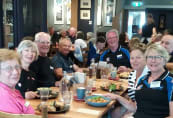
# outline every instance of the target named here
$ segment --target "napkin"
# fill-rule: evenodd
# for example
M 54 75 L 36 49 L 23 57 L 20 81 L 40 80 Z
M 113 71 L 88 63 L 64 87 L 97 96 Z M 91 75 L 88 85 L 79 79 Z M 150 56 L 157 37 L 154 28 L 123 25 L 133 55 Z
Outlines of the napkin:
M 99 61 L 98 66 L 100 68 L 106 68 L 107 66 L 107 62 L 105 61 Z

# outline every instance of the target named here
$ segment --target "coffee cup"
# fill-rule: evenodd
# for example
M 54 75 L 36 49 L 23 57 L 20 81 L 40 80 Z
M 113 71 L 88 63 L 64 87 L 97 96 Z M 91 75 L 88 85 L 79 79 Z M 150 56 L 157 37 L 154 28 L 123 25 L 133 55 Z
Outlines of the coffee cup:
M 78 87 L 76 91 L 77 91 L 77 98 L 80 99 L 84 99 L 85 95 L 85 91 L 87 90 L 83 87 Z

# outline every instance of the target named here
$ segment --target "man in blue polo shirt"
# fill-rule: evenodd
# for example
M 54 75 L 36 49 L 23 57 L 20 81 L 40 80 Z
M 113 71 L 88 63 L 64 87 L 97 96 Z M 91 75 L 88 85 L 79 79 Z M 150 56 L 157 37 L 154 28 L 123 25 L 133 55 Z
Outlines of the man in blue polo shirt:
M 119 44 L 119 38 L 118 31 L 115 29 L 111 29 L 113 30 L 109 30 L 106 34 L 106 40 L 108 45 L 108 49 L 104 52 L 103 53 L 100 58 L 100 61 L 106 61 L 109 57 L 109 62 L 113 64 L 116 67 L 124 66 L 126 67 L 130 67 L 130 55 L 128 50 L 124 48 L 122 48 Z

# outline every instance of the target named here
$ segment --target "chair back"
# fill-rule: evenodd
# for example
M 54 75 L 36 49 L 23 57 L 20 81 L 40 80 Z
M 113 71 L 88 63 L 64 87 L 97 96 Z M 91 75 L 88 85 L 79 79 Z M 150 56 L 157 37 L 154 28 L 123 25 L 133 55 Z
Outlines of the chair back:
M 42 118 L 42 117 L 38 115 L 26 114 L 16 114 L 8 113 L 0 111 L 0 118 Z

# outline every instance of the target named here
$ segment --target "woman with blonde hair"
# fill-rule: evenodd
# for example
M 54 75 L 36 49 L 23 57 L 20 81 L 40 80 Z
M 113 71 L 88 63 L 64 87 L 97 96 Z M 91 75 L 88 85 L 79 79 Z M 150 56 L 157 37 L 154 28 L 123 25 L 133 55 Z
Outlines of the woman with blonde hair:
M 128 95 L 130 99 L 128 100 L 125 98 L 115 94 L 108 94 L 104 95 L 107 96 L 118 101 L 119 101 L 122 106 L 116 108 L 112 113 L 112 118 L 124 118 L 128 116 L 132 116 L 133 112 L 134 113 L 131 109 L 135 103 L 135 90 L 140 77 L 141 77 L 147 74 L 149 70 L 147 66 L 146 65 L 145 53 L 146 47 L 143 43 L 135 43 L 135 46 L 134 44 L 133 49 L 131 46 L 130 57 L 130 63 L 133 70 L 131 71 L 129 76 L 128 79 Z
M 37 80 L 35 74 L 35 73 L 30 70 L 29 69 L 30 64 L 35 60 L 38 58 L 38 53 L 39 55 L 38 49 L 35 43 L 29 40 L 23 40 L 19 45 L 17 51 L 19 53 L 21 61 L 21 65 L 22 69 L 20 79 L 17 85 L 16 86 L 16 87 L 21 93 L 24 98 L 29 99 L 35 98 L 37 95 L 37 93 L 32 91 L 36 91 L 37 87 Z
M 169 59 L 169 57 L 168 53 L 165 48 L 160 45 L 156 44 L 151 44 L 147 49 L 145 53 L 147 67 L 150 69 L 150 73 L 142 77 L 138 80 L 135 92 L 135 96 L 136 104 L 132 104 L 129 108 L 130 110 L 135 112 L 134 117 L 135 118 L 164 118 L 168 117 L 172 118 L 173 116 L 173 76 L 165 67 L 166 64 Z M 113 99 L 118 99 L 115 95 Z

